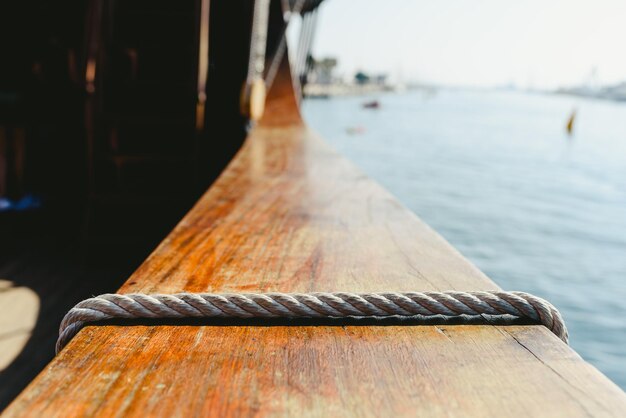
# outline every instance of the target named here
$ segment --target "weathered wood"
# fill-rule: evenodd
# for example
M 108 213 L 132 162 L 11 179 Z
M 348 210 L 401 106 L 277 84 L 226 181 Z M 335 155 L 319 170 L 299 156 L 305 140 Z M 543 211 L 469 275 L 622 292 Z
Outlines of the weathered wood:
M 626 407 L 626 394 L 542 326 L 276 326 L 160 325 L 86 327 L 7 410 L 5 416 L 230 416 L 234 415 L 363 416 L 554 416 L 621 415 Z M 234 161 L 175 229 L 129 279 L 119 292 L 355 291 L 462 290 L 497 289 L 496 285 L 394 198 L 330 148 L 301 123 L 290 85 L 284 78 L 270 96 L 264 121 L 254 129 Z

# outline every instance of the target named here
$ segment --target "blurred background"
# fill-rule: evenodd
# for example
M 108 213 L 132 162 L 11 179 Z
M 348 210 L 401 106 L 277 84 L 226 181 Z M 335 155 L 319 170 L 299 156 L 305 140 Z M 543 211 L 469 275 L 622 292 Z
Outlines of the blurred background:
M 405 0 L 373 1 L 332 0 L 321 4 L 303 110 L 307 122 L 345 156 L 386 187 L 504 289 L 528 291 L 548 299 L 562 311 L 570 331 L 573 348 L 622 387 L 626 388 L 626 225 L 626 56 L 621 51 L 626 34 L 626 3 L 619 1 L 499 1 L 495 0 L 420 2 Z M 298 41 L 298 27 L 290 27 L 292 45 Z
M 253 1 L 231 0 L 226 2 L 153 0 L 34 0 L 0 2 L 0 412 L 39 372 L 53 357 L 58 327 L 63 315 L 81 299 L 118 289 L 211 184 L 244 141 L 249 121 L 240 112 L 240 93 L 247 74 Z M 268 32 L 268 42 L 276 43 L 276 31 L 283 24 L 279 2 L 274 2 L 270 21 L 275 32 Z
M 286 17 L 290 18 L 287 40 L 294 76 L 302 82 L 302 110 L 308 123 L 345 156 L 388 189 L 505 289 L 532 292 L 553 302 L 564 314 L 575 350 L 626 389 L 626 229 L 626 58 L 621 47 L 626 35 L 626 4 L 622 1 L 455 0 L 429 1 L 401 0 L 271 0 L 266 47 L 266 63 L 280 48 Z M 134 0 L 32 0 L 0 3 L 0 411 L 50 361 L 61 317 L 80 299 L 117 289 L 213 182 L 243 142 L 251 123 L 241 112 L 241 91 L 250 76 L 253 2 L 249 0 L 208 1 Z M 266 82 L 273 66 L 266 64 Z

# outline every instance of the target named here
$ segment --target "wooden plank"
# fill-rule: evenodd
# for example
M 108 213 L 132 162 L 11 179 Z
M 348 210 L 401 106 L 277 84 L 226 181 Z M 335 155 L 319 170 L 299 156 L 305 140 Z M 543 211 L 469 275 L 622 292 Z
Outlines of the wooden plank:
M 5 416 L 229 416 L 233 415 L 370 416 L 414 415 L 441 416 L 619 416 L 626 407 L 626 394 L 542 326 L 408 326 L 404 325 L 292 326 L 212 325 L 151 325 L 86 327 L 5 412 Z M 462 290 L 497 289 L 496 285 L 387 192 L 336 153 L 301 123 L 286 70 L 272 93 L 264 121 L 254 129 L 234 161 L 168 237 L 126 282 L 119 292 L 355 291 Z

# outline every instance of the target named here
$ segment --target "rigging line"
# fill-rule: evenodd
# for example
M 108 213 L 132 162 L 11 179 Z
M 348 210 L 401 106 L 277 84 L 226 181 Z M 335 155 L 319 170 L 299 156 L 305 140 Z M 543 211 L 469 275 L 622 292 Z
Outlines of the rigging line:
M 272 60 L 266 74 L 265 78 L 266 90 L 269 91 L 273 83 L 276 76 L 286 49 L 287 43 L 287 31 L 292 18 L 295 14 L 300 14 L 305 4 L 305 0 L 298 0 L 294 5 L 293 9 L 289 9 L 289 0 L 283 0 L 283 9 L 288 15 L 284 22 L 284 24 L 281 33 L 279 42 L 273 54 Z
M 314 28 L 317 9 L 302 15 L 302 11 L 306 4 L 306 0 L 296 0 L 293 9 L 285 11 L 286 3 L 282 1 L 283 11 L 283 24 L 279 36 L 279 41 L 275 49 L 269 66 L 266 71 L 267 38 L 269 21 L 270 5 L 270 0 L 256 0 L 254 4 L 247 78 L 242 95 L 242 113 L 246 114 L 253 120 L 257 120 L 262 116 L 266 93 L 273 84 L 287 47 L 286 33 L 292 17 L 296 14 L 301 14 L 303 21 L 299 42 L 298 53 L 295 65 L 295 73 L 300 81 L 303 79 L 303 71 L 310 67 L 307 63 L 310 51 Z
M 240 104 L 241 113 L 246 116 L 252 121 L 260 120 L 264 111 L 265 97 L 265 83 L 263 79 L 265 64 L 270 6 L 271 0 L 255 0 L 253 6 L 253 12 L 247 73 L 245 82 L 241 91 Z
M 308 44 L 310 39 L 313 26 L 312 25 L 312 14 L 307 12 L 306 17 L 306 24 L 305 31 L 303 37 L 303 43 L 300 52 L 299 50 L 298 67 L 298 75 L 300 81 L 302 78 L 306 61 Z
M 317 8 L 311 12 L 312 16 L 311 15 L 310 31 L 306 47 L 304 54 L 303 69 L 301 78 L 303 86 L 305 85 L 308 77 L 308 74 L 312 66 L 311 53 L 317 22 L 318 13 L 317 15 Z
M 249 58 L 248 63 L 248 70 L 246 82 L 250 86 L 256 79 L 262 79 L 264 70 L 266 49 L 269 17 L 269 12 L 270 0 L 255 0 L 254 5 Z
M 302 17 L 302 23 L 300 29 L 299 41 L 298 46 L 296 53 L 296 58 L 294 64 L 294 70 L 295 74 L 299 80 L 301 68 L 302 55 L 304 48 L 305 43 L 306 35 L 308 31 L 309 21 L 309 14 L 304 14 Z

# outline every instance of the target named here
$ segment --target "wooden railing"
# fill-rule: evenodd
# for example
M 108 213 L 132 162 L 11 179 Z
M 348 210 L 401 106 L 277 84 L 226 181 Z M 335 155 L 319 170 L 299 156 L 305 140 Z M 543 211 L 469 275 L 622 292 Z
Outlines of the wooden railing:
M 554 416 L 621 415 L 626 408 L 626 395 L 543 326 L 442 325 L 436 326 L 380 325 L 256 326 L 214 324 L 87 326 L 6 410 L 5 416 L 182 416 L 274 415 L 291 416 Z M 498 289 L 496 285 L 397 200 L 329 147 L 301 122 L 286 65 L 269 95 L 265 118 L 253 129 L 240 152 L 217 181 L 118 292 L 130 292 L 381 291 Z

